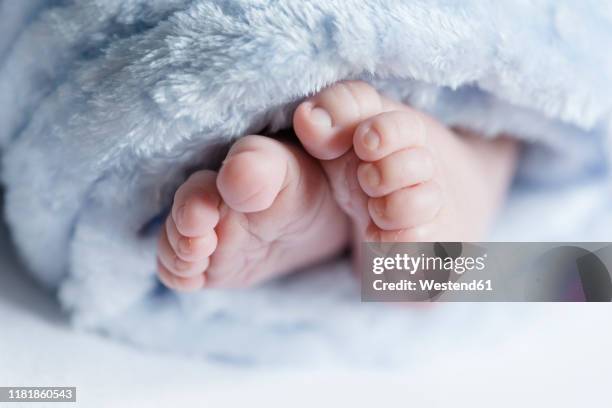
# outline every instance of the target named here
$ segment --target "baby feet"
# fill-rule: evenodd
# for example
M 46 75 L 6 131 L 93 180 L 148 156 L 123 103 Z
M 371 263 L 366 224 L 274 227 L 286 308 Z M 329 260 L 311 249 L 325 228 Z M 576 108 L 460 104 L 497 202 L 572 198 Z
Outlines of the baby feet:
M 230 150 L 219 173 L 204 170 L 193 174 L 176 192 L 171 214 L 167 218 L 159 243 L 158 256 L 159 277 L 166 286 L 179 290 L 195 290 L 205 287 L 236 287 L 249 285 L 282 273 L 286 273 L 336 254 L 344 248 L 348 239 L 348 221 L 334 200 L 320 164 L 300 148 L 262 136 L 248 136 L 236 142 Z
M 307 265 L 339 253 L 351 238 L 356 245 L 363 241 L 388 242 L 473 241 L 482 237 L 510 182 L 516 155 L 516 144 L 508 140 L 486 141 L 479 137 L 461 136 L 420 112 L 382 97 L 374 88 L 362 82 L 346 81 L 329 87 L 300 105 L 294 115 L 294 130 L 306 150 L 262 136 L 249 136 L 236 141 L 219 172 L 201 171 L 194 174 L 179 188 L 160 240 L 158 256 L 159 277 L 168 287 L 180 290 L 193 290 L 205 287 L 245 286 Z M 350 224 L 355 232 L 349 236 Z
M 513 160 L 513 144 L 507 141 L 493 142 L 479 138 L 461 137 L 426 115 L 411 108 L 388 100 L 365 82 L 348 81 L 333 85 L 300 105 L 294 115 L 294 129 L 306 150 L 313 156 L 320 159 L 338 203 L 351 218 L 355 227 L 357 241 L 400 242 L 454 241 L 472 241 L 482 237 L 498 204 L 510 177 Z

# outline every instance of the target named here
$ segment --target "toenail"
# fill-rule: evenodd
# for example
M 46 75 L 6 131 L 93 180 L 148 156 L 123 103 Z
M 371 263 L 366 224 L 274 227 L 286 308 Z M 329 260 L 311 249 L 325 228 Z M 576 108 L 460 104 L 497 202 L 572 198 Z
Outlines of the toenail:
M 381 178 L 379 170 L 377 169 L 375 165 L 371 164 L 366 164 L 364 167 L 365 181 L 369 186 L 374 187 L 378 186 L 381 182 Z
M 184 255 L 188 255 L 191 254 L 192 250 L 192 239 L 187 237 L 181 237 L 178 242 L 178 248 L 180 253 Z
M 379 147 L 380 143 L 380 137 L 377 132 L 370 130 L 368 130 L 363 137 L 363 143 L 367 149 L 368 149 L 372 151 L 376 150 Z
M 318 107 L 316 107 L 311 110 L 310 115 L 312 121 L 321 126 L 332 127 L 332 119 L 327 111 Z
M 181 271 L 188 270 L 191 265 L 191 263 L 184 261 L 177 257 L 176 257 L 174 262 L 176 270 Z

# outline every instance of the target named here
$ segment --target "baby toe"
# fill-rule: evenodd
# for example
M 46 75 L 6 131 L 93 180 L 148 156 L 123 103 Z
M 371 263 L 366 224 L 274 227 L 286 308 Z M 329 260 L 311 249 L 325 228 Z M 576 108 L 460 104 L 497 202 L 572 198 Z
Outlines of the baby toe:
M 377 161 L 393 153 L 410 147 L 421 146 L 425 144 L 426 130 L 426 121 L 423 115 L 407 107 L 400 111 L 394 111 L 381 113 L 361 123 L 354 132 L 353 141 L 353 145 L 355 152 L 359 158 L 365 161 Z
M 442 205 L 442 191 L 438 184 L 432 180 L 431 181 L 395 191 L 385 197 L 370 198 L 368 204 L 368 210 L 373 222 L 380 228 L 384 230 L 395 230 L 413 228 L 431 221 L 438 213 Z
M 181 234 L 176 227 L 172 217 L 168 217 L 165 226 L 168 241 L 174 252 L 181 259 L 189 262 L 193 262 L 204 259 L 213 253 L 217 244 L 217 236 L 214 229 L 199 237 L 188 237 Z
M 193 261 L 186 260 L 177 255 L 174 249 L 170 243 L 166 231 L 163 231 L 158 245 L 158 262 L 163 265 L 165 271 L 179 277 L 185 278 L 197 276 L 205 271 L 208 266 L 209 260 L 208 256 L 202 256 Z
M 385 106 L 384 100 L 372 86 L 362 81 L 343 81 L 329 87 L 301 104 L 297 109 L 294 115 L 294 128 L 297 135 L 306 150 L 313 156 L 322 160 L 331 160 L 339 157 L 351 148 L 354 130 L 361 121 L 384 110 Z
M 422 183 L 431 179 L 434 175 L 434 162 L 433 157 L 428 149 L 421 147 L 414 147 L 395 152 L 375 162 L 362 162 L 357 170 L 360 186 L 369 197 L 382 197 L 396 190 Z
M 166 268 L 164 264 L 158 261 L 158 276 L 160 281 L 167 287 L 175 290 L 188 292 L 198 290 L 203 288 L 206 281 L 206 278 L 204 274 L 200 274 L 190 277 L 181 277 L 174 274 Z
M 279 142 L 267 137 L 253 135 L 242 138 L 233 145 L 219 173 L 217 184 L 218 189 L 225 203 L 235 211 L 247 213 L 262 211 L 270 207 L 281 190 L 287 173 L 287 152 L 280 147 Z
M 193 174 L 176 192 L 171 216 L 179 233 L 184 236 L 189 237 L 197 237 L 205 235 L 215 227 L 219 219 L 219 210 L 220 198 L 216 188 L 216 173 L 209 171 L 201 171 Z

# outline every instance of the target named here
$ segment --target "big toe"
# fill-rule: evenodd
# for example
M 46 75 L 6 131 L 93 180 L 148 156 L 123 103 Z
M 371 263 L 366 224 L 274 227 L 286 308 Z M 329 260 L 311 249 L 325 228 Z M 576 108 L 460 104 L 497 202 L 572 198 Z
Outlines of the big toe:
M 270 207 L 281 190 L 284 182 L 287 170 L 287 164 L 286 155 L 280 151 L 279 143 L 267 137 L 253 135 L 244 137 L 234 144 L 227 156 L 217 178 L 217 187 L 225 203 L 235 211 L 247 213 L 262 211 Z
M 314 157 L 323 160 L 329 160 L 338 158 L 352 148 L 353 134 L 360 122 L 374 115 L 390 108 L 389 103 L 370 85 L 361 81 L 343 81 L 329 87 L 299 105 L 295 112 L 293 120 L 294 129 L 304 148 Z

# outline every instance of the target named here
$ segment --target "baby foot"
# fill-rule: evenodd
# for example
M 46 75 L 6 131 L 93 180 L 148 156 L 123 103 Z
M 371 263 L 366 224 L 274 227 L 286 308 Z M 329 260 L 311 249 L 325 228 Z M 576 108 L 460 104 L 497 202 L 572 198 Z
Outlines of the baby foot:
M 364 82 L 348 81 L 333 85 L 300 105 L 294 116 L 294 128 L 305 149 L 315 157 L 320 159 L 339 204 L 351 218 L 357 231 L 356 239 L 363 241 L 388 242 L 469 241 L 481 239 L 503 194 L 505 181 L 498 176 L 499 186 L 491 186 L 487 178 L 501 171 L 490 167 L 504 167 L 504 161 L 511 163 L 512 153 L 492 164 L 498 150 L 508 147 L 497 147 L 496 142 L 486 141 L 473 137 L 460 137 L 455 133 L 426 115 L 407 106 L 395 103 L 383 97 L 373 88 Z
M 252 284 L 273 276 L 291 271 L 335 254 L 344 248 L 348 239 L 348 221 L 335 201 L 320 164 L 301 149 L 263 136 L 248 136 L 236 142 L 230 150 L 218 174 L 212 171 L 200 171 L 192 175 L 176 192 L 171 214 L 167 218 L 160 240 L 158 258 L 159 277 L 166 286 L 180 290 L 195 290 L 204 287 L 238 287 Z

